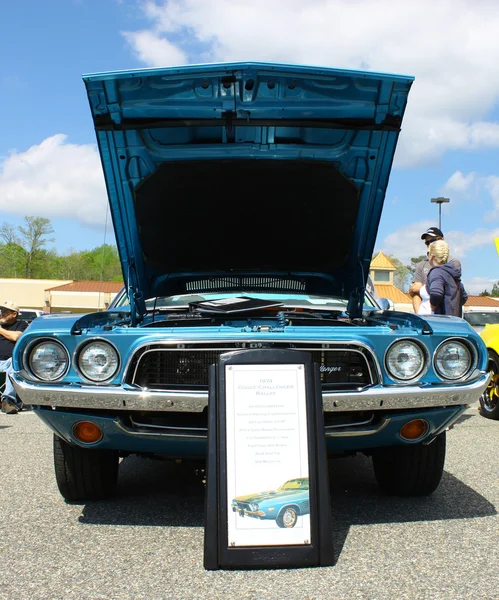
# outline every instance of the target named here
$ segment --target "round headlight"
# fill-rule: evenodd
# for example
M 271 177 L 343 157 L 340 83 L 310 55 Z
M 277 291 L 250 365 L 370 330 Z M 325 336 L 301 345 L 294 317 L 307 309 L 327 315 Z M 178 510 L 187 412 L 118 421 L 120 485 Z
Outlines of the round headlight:
M 402 340 L 393 344 L 388 350 L 386 356 L 386 367 L 391 376 L 397 379 L 405 381 L 414 380 L 422 371 L 425 364 L 425 356 L 422 348 L 416 343 L 409 340 Z
M 78 365 L 81 372 L 87 379 L 97 382 L 101 382 L 112 378 L 117 372 L 119 365 L 119 359 L 118 354 L 114 347 L 107 343 L 102 341 L 98 341 L 87 344 L 80 353 L 78 359 Z
M 446 379 L 459 379 L 465 375 L 470 369 L 472 365 L 472 355 L 468 347 L 464 343 L 454 340 L 450 340 L 440 345 L 435 354 L 435 369 L 440 376 Z
M 54 381 L 60 379 L 66 372 L 69 365 L 69 357 L 67 352 L 62 344 L 52 341 L 44 341 L 37 344 L 31 349 L 28 360 L 29 368 L 33 375 L 44 381 Z

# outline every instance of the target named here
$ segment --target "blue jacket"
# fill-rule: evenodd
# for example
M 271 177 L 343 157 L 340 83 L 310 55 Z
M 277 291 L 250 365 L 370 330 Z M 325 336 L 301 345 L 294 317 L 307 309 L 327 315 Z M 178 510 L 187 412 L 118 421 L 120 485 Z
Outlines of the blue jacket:
M 442 314 L 462 317 L 462 306 L 466 301 L 468 296 L 461 281 L 461 269 L 456 267 L 455 263 L 449 262 L 443 265 L 432 267 L 428 273 L 427 282 L 427 289 L 429 293 L 431 305 L 435 307 L 435 314 Z

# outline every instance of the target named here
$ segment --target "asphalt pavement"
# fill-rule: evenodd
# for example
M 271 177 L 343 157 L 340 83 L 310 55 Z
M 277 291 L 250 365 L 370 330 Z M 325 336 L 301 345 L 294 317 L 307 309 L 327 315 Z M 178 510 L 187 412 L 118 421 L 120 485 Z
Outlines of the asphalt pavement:
M 53 470 L 51 433 L 32 411 L 14 415 L 0 414 L 0 494 L 1 502 L 0 535 L 0 598 L 5 599 L 210 599 L 370 599 L 499 599 L 499 454 L 499 423 L 481 418 L 476 408 L 468 410 L 448 435 L 446 468 L 441 484 L 432 496 L 416 500 L 384 497 L 377 488 L 369 458 L 358 456 L 330 461 L 331 494 L 334 526 L 335 566 L 323 568 L 239 571 L 204 571 L 203 563 L 204 486 L 189 467 L 129 456 L 120 463 L 119 496 L 110 501 L 77 505 L 66 504 L 57 490 Z

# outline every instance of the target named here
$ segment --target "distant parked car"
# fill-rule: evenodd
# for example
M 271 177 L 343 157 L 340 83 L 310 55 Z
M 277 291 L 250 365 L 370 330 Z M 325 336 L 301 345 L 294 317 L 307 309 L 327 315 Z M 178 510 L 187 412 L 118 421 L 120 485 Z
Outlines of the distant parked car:
M 36 318 L 44 314 L 45 314 L 44 311 L 38 309 L 24 308 L 20 308 L 19 318 L 29 323 L 35 319 Z
M 486 325 L 499 324 L 499 311 L 489 310 L 485 310 L 481 311 L 464 311 L 463 318 L 479 333 L 483 330 Z
M 276 490 L 260 492 L 234 498 L 231 504 L 233 512 L 237 512 L 241 517 L 248 516 L 259 519 L 270 520 L 275 520 L 279 528 L 291 528 L 295 526 L 299 516 L 309 514 L 310 510 L 309 489 L 309 478 L 301 478 L 287 481 Z
M 493 324 L 487 324 L 484 328 L 480 335 L 486 345 L 488 353 L 488 367 L 491 374 L 491 378 L 488 386 L 480 398 L 480 413 L 485 417 L 490 419 L 499 420 L 499 319 Z

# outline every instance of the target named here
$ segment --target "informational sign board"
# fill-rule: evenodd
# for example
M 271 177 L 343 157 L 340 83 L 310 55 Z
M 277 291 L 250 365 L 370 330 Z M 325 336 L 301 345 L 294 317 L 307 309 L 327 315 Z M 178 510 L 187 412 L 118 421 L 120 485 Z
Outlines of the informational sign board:
M 227 478 L 228 546 L 254 546 L 300 544 L 310 544 L 310 511 L 306 397 L 304 364 L 225 365 L 227 441 Z
M 322 409 L 322 399 L 317 367 L 312 366 L 309 353 L 287 350 L 249 350 L 224 354 L 210 373 L 209 424 L 207 492 L 205 539 L 205 568 L 210 569 L 223 568 L 313 566 L 333 563 L 329 492 Z

